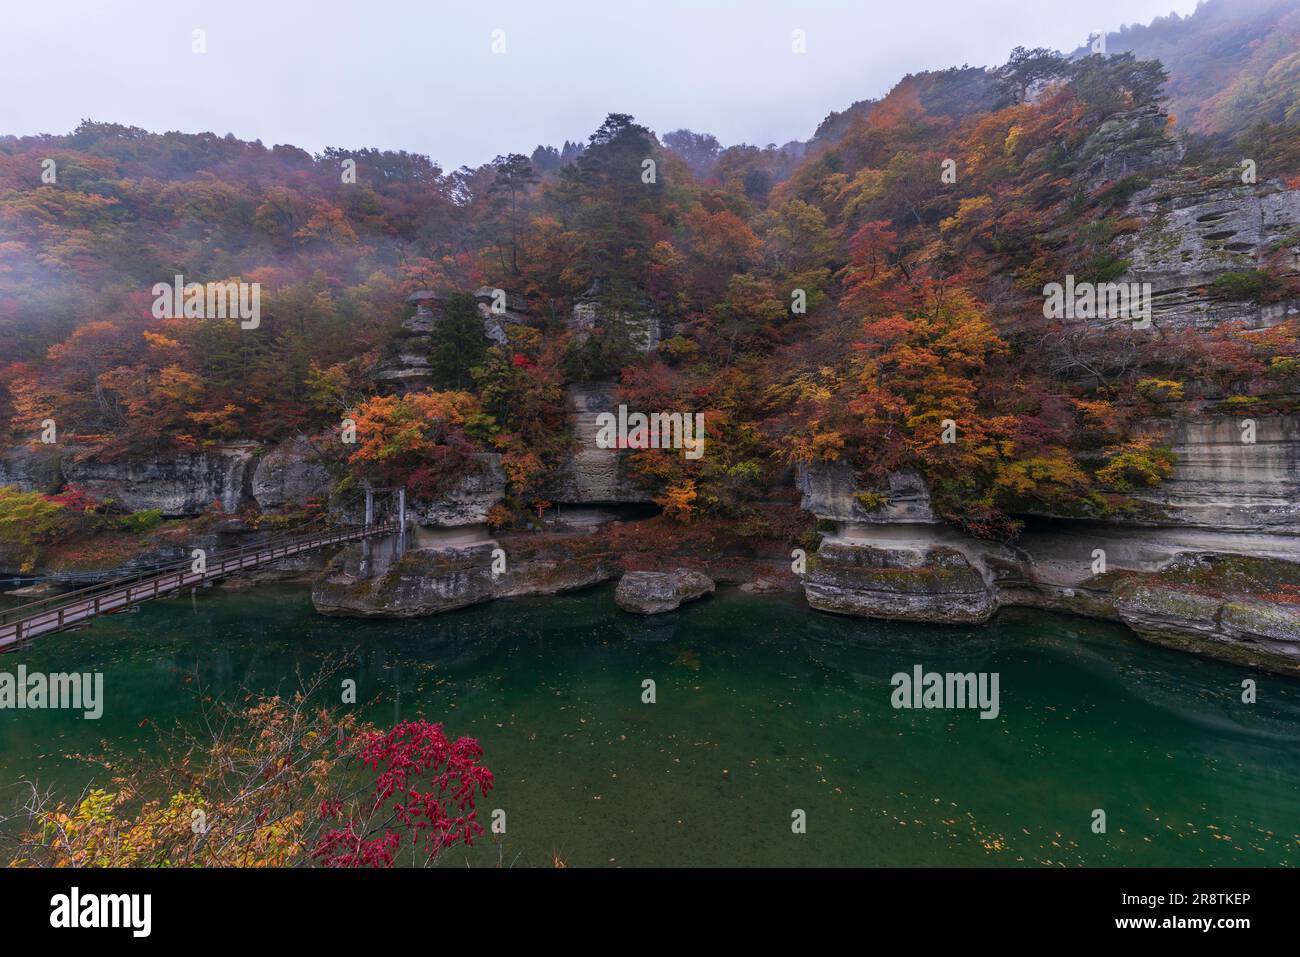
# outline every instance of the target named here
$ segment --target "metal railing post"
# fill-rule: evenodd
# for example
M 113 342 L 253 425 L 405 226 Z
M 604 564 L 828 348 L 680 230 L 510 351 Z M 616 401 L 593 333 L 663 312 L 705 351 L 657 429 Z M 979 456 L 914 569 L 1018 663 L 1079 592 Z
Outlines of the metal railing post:
M 406 499 L 404 486 L 398 488 L 398 520 L 399 524 L 398 533 L 398 544 L 397 553 L 399 557 L 404 554 L 406 542 Z
M 368 531 L 373 523 L 374 515 L 374 504 L 373 489 L 367 486 L 365 493 L 365 507 L 363 529 Z M 361 577 L 368 576 L 371 565 L 371 557 L 370 540 L 368 536 L 362 538 Z

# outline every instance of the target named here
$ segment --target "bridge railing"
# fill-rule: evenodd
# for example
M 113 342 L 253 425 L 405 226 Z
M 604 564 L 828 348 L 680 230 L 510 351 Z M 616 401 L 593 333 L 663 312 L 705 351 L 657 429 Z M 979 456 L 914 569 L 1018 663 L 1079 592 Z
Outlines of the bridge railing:
M 9 630 L 6 626 L 36 617 L 42 617 L 90 602 L 95 614 L 101 610 L 96 600 L 127 589 L 126 601 L 105 610 L 114 610 L 140 600 L 157 597 L 159 585 L 175 579 L 176 584 L 167 587 L 169 591 L 190 583 L 196 584 L 248 566 L 245 560 L 251 556 L 264 555 L 255 565 L 306 550 L 301 546 L 321 547 L 330 544 L 397 532 L 398 522 L 384 522 L 368 526 L 356 525 L 305 534 L 294 534 L 215 552 L 206 562 L 203 574 L 192 572 L 193 560 L 187 559 L 143 570 L 134 575 L 121 577 L 20 605 L 0 611 L 0 638 Z M 136 595 L 136 588 L 151 583 L 152 590 Z M 60 613 L 58 620 L 61 626 L 64 620 Z

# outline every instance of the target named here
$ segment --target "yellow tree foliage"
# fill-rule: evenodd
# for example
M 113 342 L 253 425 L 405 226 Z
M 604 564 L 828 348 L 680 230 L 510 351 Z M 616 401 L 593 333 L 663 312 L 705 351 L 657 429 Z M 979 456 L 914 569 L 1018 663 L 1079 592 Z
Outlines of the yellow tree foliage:
M 656 504 L 660 505 L 666 517 L 683 522 L 689 522 L 694 514 L 694 503 L 697 497 L 696 484 L 694 480 L 688 479 L 668 486 L 662 496 L 655 498 Z

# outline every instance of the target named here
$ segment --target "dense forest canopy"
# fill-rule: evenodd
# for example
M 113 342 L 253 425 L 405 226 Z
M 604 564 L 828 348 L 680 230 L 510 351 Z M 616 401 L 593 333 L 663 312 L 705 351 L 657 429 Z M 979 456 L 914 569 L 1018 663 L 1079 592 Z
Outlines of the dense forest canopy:
M 1188 182 L 1233 183 L 1243 154 L 1255 159 L 1261 180 L 1300 186 L 1300 138 L 1296 132 L 1297 14 L 1284 11 L 1268 21 L 1267 35 L 1208 42 L 1223 5 L 1122 33 L 1107 56 L 1018 49 L 1006 65 L 909 75 L 886 96 L 828 117 L 809 144 L 722 147 L 710 134 L 678 129 L 659 137 L 627 114 L 611 113 L 587 140 L 448 172 L 423 155 L 329 148 L 321 154 L 209 134 L 159 133 L 88 119 L 70 134 L 0 139 L 0 414 L 11 444 L 31 440 L 48 418 L 86 454 L 105 457 L 333 432 L 351 414 L 363 438 L 342 464 L 430 494 L 476 449 L 502 452 L 516 510 L 530 509 L 548 472 L 566 455 L 565 384 L 612 379 L 630 405 L 705 413 L 710 453 L 697 462 L 658 449 L 634 452 L 635 470 L 671 516 L 739 518 L 792 463 L 848 461 L 869 489 L 900 468 L 921 471 L 943 516 L 982 536 L 1010 537 L 1025 511 L 1101 516 L 1128 507 L 1126 493 L 1169 474 L 1170 456 L 1143 424 L 1167 400 L 1194 402 L 1294 394 L 1295 321 L 1243 336 L 1230 327 L 1139 335 L 1108 328 L 1073 329 L 1042 317 L 1042 287 L 1066 275 L 1102 283 L 1126 274 L 1113 242 L 1138 228 L 1124 208 L 1151 176 L 1098 177 L 1091 142 L 1100 129 L 1114 127 L 1109 151 L 1172 137 L 1178 121 L 1192 119 L 1179 175 Z M 447 292 L 445 318 L 433 330 L 433 389 L 408 396 L 382 394 L 370 372 L 393 345 L 415 290 Z M 181 274 L 187 280 L 259 283 L 261 324 L 154 317 L 151 287 Z M 503 344 L 483 336 L 472 292 L 500 288 L 527 305 Z M 1277 302 L 1299 292 L 1280 262 L 1241 278 L 1223 293 Z M 664 335 L 646 351 L 626 329 L 639 314 L 654 314 Z M 603 322 L 584 332 L 569 321 L 578 300 L 593 300 Z M 1164 117 L 1165 96 L 1202 104 L 1192 117 Z M 1245 64 L 1230 75 L 1212 68 L 1216 57 Z M 945 422 L 954 422 L 962 441 L 943 441 Z

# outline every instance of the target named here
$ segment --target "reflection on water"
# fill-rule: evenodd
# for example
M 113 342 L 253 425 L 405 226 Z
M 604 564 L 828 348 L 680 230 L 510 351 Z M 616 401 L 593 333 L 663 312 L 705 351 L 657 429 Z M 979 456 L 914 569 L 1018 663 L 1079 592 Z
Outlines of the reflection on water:
M 93 723 L 63 712 L 0 712 L 0 782 L 28 777 L 78 790 L 95 772 L 66 754 L 96 751 L 102 738 L 122 750 L 153 747 L 153 727 L 193 717 L 196 692 L 232 697 L 244 687 L 288 691 L 328 656 L 355 650 L 349 671 L 373 721 L 422 716 L 445 722 L 450 734 L 479 736 L 499 782 L 488 803 L 509 813 L 504 859 L 545 866 L 555 851 L 575 865 L 754 864 L 1277 865 L 1300 859 L 1300 684 L 1143 645 L 1115 625 L 1025 611 L 1005 611 L 990 626 L 949 628 L 856 620 L 813 613 L 797 598 L 753 596 L 731 590 L 668 615 L 642 618 L 617 611 L 609 588 L 553 598 L 500 602 L 430 619 L 388 622 L 329 619 L 314 614 L 305 590 L 269 587 L 159 603 L 41 642 L 26 654 L 0 659 L 0 668 L 105 671 L 106 716 Z M 918 664 L 936 671 L 998 671 L 1002 714 L 988 722 L 973 711 L 893 710 L 890 676 Z M 1249 675 L 1259 682 L 1259 704 L 1241 704 L 1241 680 Z M 486 845 L 454 856 L 487 865 L 497 854 Z M 1108 834 L 1089 830 L 1095 808 L 1107 811 Z M 807 834 L 790 832 L 794 809 L 807 811 Z M 657 704 L 640 703 L 645 678 L 657 682 Z

